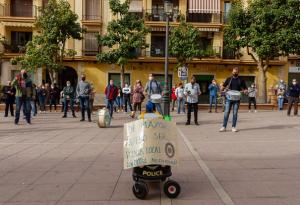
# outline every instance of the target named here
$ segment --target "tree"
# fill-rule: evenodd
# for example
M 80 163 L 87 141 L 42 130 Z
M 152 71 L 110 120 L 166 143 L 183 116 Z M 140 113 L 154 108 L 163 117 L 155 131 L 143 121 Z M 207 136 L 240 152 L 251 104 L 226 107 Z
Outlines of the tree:
M 224 32 L 225 43 L 227 47 L 236 51 L 239 52 L 240 48 L 246 48 L 247 52 L 257 64 L 258 74 L 258 96 L 260 102 L 266 102 L 267 98 L 267 81 L 266 74 L 270 66 L 270 60 L 274 59 L 275 57 L 284 56 L 295 53 L 299 53 L 300 45 L 299 28 L 299 16 L 300 0 L 251 0 L 248 7 L 244 7 L 239 0 L 234 3 L 229 15 L 229 23 Z
M 40 34 L 33 36 L 32 41 L 28 42 L 26 46 L 26 50 L 25 55 L 16 58 L 11 61 L 14 63 L 19 62 L 23 68 L 28 70 L 33 71 L 40 67 L 47 66 L 45 67 L 49 70 L 49 74 L 52 82 L 56 82 L 56 77 L 55 73 L 60 70 L 64 68 L 63 64 L 63 60 L 65 56 L 72 56 L 77 55 L 75 51 L 71 49 L 67 50 L 65 48 L 66 41 L 71 38 L 80 40 L 84 31 L 77 20 L 78 20 L 78 16 L 72 11 L 69 3 L 65 0 L 49 0 L 48 4 L 41 12 L 41 16 L 38 17 L 35 24 L 36 28 L 40 31 Z
M 187 66 L 188 63 L 195 57 L 200 57 L 201 53 L 199 41 L 200 41 L 200 33 L 198 29 L 187 23 L 186 22 L 184 18 L 180 18 L 180 25 L 177 27 L 172 29 L 170 33 L 170 37 L 169 46 L 170 55 L 176 57 L 177 61 L 177 67 Z
M 109 51 L 105 52 L 102 52 L 97 55 L 97 61 L 120 65 L 121 71 L 121 86 L 125 85 L 124 84 L 124 76 L 125 66 L 128 62 L 128 60 L 136 58 L 137 54 L 136 50 L 141 48 L 146 47 L 145 38 L 146 34 L 150 31 L 144 26 L 144 20 L 139 18 L 134 14 L 129 12 L 129 1 L 127 0 L 123 3 L 120 3 L 120 0 L 109 0 L 110 8 L 114 16 L 117 16 L 118 18 L 108 23 L 106 35 L 98 36 L 98 41 L 100 46 L 105 46 L 109 48 Z

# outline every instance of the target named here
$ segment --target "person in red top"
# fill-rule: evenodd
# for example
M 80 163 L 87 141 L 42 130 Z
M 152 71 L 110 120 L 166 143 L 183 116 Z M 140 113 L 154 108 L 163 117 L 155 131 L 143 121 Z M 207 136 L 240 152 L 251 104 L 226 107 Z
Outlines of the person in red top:
M 177 86 L 176 85 L 172 87 L 171 94 L 172 107 L 172 111 L 174 111 L 175 103 L 177 99 L 175 92 Z
M 108 108 L 110 112 L 110 115 L 112 118 L 113 114 L 113 106 L 116 99 L 118 95 L 118 88 L 114 85 L 114 81 L 112 80 L 110 80 L 110 82 L 108 86 L 106 87 L 105 92 L 106 97 L 107 101 L 107 108 Z

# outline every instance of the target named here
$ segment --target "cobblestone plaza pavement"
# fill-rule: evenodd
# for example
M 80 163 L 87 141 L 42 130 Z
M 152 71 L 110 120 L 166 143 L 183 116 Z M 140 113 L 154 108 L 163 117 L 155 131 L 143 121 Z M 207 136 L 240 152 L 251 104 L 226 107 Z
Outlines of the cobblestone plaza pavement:
M 238 133 L 227 132 L 222 134 L 218 132 L 223 117 L 222 113 L 212 114 L 199 112 L 200 126 L 185 126 L 185 116 L 181 115 L 175 116 L 181 134 L 180 139 L 180 147 L 181 159 L 179 167 L 173 170 L 172 178 L 178 181 L 182 188 L 182 192 L 176 200 L 167 199 L 162 192 L 159 184 L 152 184 L 148 198 L 143 201 L 135 199 L 131 189 L 133 183 L 130 170 L 123 170 L 122 148 L 123 144 L 123 123 L 131 120 L 123 114 L 115 115 L 111 128 L 103 129 L 98 128 L 96 123 L 81 122 L 77 119 L 70 118 L 62 119 L 60 113 L 42 114 L 33 119 L 33 125 L 26 125 L 22 119 L 19 126 L 14 126 L 12 118 L 3 118 L 1 112 L 0 123 L 0 205 L 121 205 L 125 204 L 132 205 L 172 205 L 220 205 L 224 204 L 251 205 L 300 205 L 300 117 L 287 117 L 286 112 L 269 111 L 254 113 L 241 112 L 239 116 Z

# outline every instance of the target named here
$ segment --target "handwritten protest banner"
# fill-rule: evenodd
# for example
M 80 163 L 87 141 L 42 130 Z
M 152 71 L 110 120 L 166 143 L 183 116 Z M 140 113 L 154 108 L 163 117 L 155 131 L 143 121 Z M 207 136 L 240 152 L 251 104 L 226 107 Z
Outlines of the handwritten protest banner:
M 139 120 L 132 122 L 124 124 L 124 169 L 127 169 L 140 166 L 155 164 L 175 166 L 178 164 L 178 133 L 176 128 L 175 123 L 165 121 L 161 119 L 154 119 L 150 120 Z

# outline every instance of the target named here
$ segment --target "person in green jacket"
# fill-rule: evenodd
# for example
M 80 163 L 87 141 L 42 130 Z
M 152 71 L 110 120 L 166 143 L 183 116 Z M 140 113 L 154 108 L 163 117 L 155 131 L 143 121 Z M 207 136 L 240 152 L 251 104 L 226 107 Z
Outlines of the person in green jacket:
M 20 73 L 15 78 L 12 82 L 12 86 L 16 89 L 16 96 L 15 94 L 16 100 L 16 107 L 15 122 L 16 126 L 19 122 L 20 115 L 20 111 L 22 106 L 23 105 L 25 109 L 25 115 L 27 124 L 31 124 L 31 103 L 30 105 L 31 100 L 35 99 L 35 94 L 33 84 L 26 71 L 27 70 L 22 69 Z
M 66 84 L 65 88 L 64 86 L 62 93 L 63 91 L 64 113 L 63 118 L 66 118 L 67 116 L 68 104 L 70 104 L 70 107 L 72 112 L 73 118 L 77 118 L 76 117 L 74 110 L 74 104 L 75 94 L 75 90 L 71 85 L 70 81 L 67 81 Z

